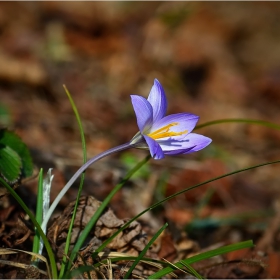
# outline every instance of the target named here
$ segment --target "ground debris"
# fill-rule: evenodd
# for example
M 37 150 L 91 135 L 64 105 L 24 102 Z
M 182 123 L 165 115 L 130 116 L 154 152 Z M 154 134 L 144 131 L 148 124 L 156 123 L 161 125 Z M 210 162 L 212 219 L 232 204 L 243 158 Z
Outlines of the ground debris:
M 80 253 L 83 263 L 92 263 L 91 255 L 102 243 L 104 241 L 115 233 L 119 228 L 125 224 L 128 220 L 124 219 L 118 219 L 110 208 L 106 208 L 105 212 L 100 217 L 92 231 L 90 236 Z M 129 256 L 138 256 L 140 252 L 144 249 L 148 242 L 148 235 L 143 231 L 140 222 L 134 221 L 107 246 L 106 253 L 108 255 L 112 252 L 126 253 Z M 64 252 L 65 243 L 75 203 L 75 201 L 68 205 L 60 216 L 55 218 L 48 231 L 47 236 L 50 241 L 56 256 L 58 265 L 62 259 Z M 97 200 L 92 196 L 82 196 L 79 201 L 77 212 L 71 236 L 70 250 L 71 250 L 85 227 L 101 204 L 101 202 Z M 151 258 L 158 259 L 157 252 L 153 251 L 153 246 L 146 254 L 146 256 Z M 144 271 L 144 268 L 137 268 Z
M 22 220 L 19 217 L 15 227 L 12 229 L 10 233 L 4 236 L 3 237 L 2 239 L 5 244 L 9 247 L 13 247 L 18 245 L 26 241 L 29 237 L 31 233 L 31 231 Z
M 138 130 L 129 94 L 137 94 L 147 97 L 154 77 L 162 83 L 168 97 L 168 113 L 191 112 L 200 116 L 200 124 L 213 120 L 234 118 L 262 120 L 279 124 L 280 84 L 279 50 L 280 40 L 278 24 L 280 3 L 265 1 L 256 3 L 240 2 L 222 3 L 161 1 L 137 3 L 96 1 L 86 5 L 81 2 L 39 2 L 35 3 L 6 1 L 0 3 L 0 126 L 14 130 L 31 149 L 35 165 L 42 169 L 54 168 L 55 177 L 52 187 L 51 201 L 53 200 L 82 162 L 80 134 L 71 106 L 63 90 L 63 83 L 69 89 L 81 117 L 87 144 L 87 153 L 92 156 L 131 139 Z M 195 188 L 168 201 L 142 218 L 141 223 L 135 223 L 111 243 L 100 259 L 114 253 L 138 254 L 149 239 L 166 220 L 169 224 L 167 230 L 156 241 L 149 253 L 155 258 L 164 259 L 173 263 L 214 247 L 251 239 L 257 247 L 252 250 L 242 250 L 194 264 L 200 274 L 208 278 L 279 278 L 280 249 L 279 212 L 274 206 L 280 196 L 279 181 L 279 163 L 267 166 L 244 172 Z M 95 263 L 90 254 L 126 221 L 127 216 L 132 217 L 162 199 L 184 189 L 215 177 L 256 164 L 277 160 L 280 150 L 280 131 L 254 124 L 226 123 L 202 128 L 201 133 L 213 139 L 213 143 L 206 149 L 198 153 L 166 158 L 160 161 L 150 161 L 148 172 L 134 176 L 110 203 L 115 215 L 104 213 L 80 252 L 74 267 L 83 265 L 83 259 L 90 265 Z M 26 226 L 18 228 L 18 218 L 22 210 L 0 185 L 0 246 L 32 252 L 33 225 L 29 236 Z M 97 163 L 87 171 L 83 193 L 104 200 L 124 171 L 123 152 Z M 71 211 L 50 230 L 50 238 L 58 260 L 62 257 Z M 91 274 L 91 278 L 122 279 L 131 263 L 117 264 L 108 262 L 99 273 Z M 14 188 L 31 210 L 36 212 L 37 183 L 33 181 Z M 71 249 L 84 227 L 83 218 L 92 216 L 95 208 L 84 201 L 80 213 L 81 221 L 77 220 L 72 233 Z M 0 278 L 25 278 L 25 270 L 4 264 L 0 266 Z M 21 253 L 0 256 L 2 260 L 30 265 L 30 259 Z M 60 202 L 60 210 L 76 198 L 77 187 L 73 186 Z M 145 151 L 130 149 L 127 153 L 137 161 L 144 156 Z M 139 266 L 132 277 L 149 275 Z M 191 276 L 177 273 L 181 279 Z

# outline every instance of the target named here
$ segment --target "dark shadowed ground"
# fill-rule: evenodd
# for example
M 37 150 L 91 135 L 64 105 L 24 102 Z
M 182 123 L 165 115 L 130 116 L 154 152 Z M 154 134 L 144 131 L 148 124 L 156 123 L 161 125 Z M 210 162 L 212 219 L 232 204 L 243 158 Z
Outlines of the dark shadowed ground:
M 82 151 L 79 130 L 70 104 L 63 88 L 64 83 L 71 93 L 81 116 L 86 137 L 88 157 L 130 140 L 138 130 L 129 94 L 138 94 L 147 97 L 155 77 L 162 83 L 167 95 L 169 104 L 168 113 L 190 112 L 200 116 L 199 124 L 218 119 L 226 118 L 259 119 L 280 124 L 280 4 L 276 2 L 112 2 L 0 2 L 0 125 L 14 130 L 30 148 L 36 166 L 35 175 L 42 166 L 47 173 L 48 168 L 53 168 L 54 178 L 51 198 L 53 199 L 82 163 Z M 204 250 L 251 239 L 257 245 L 254 249 L 235 252 L 195 266 L 202 275 L 209 278 L 279 278 L 280 205 L 279 172 L 280 165 L 276 164 L 231 176 L 193 190 L 171 200 L 155 211 L 147 214 L 139 221 L 149 237 L 167 221 L 169 225 L 168 229 L 158 242 L 151 256 L 155 258 L 164 258 L 173 262 Z M 116 219 L 131 218 L 152 204 L 176 192 L 214 177 L 242 168 L 279 159 L 280 145 L 280 131 L 251 124 L 227 123 L 208 127 L 196 131 L 213 139 L 213 143 L 206 149 L 195 154 L 177 157 L 169 157 L 160 161 L 153 160 L 116 195 L 110 205 Z M 103 159 L 87 171 L 83 194 L 103 200 L 129 169 L 146 156 L 147 151 L 131 150 Z M 19 227 L 18 220 L 21 210 L 12 199 L 6 196 L 0 200 L 0 243 L 2 247 L 15 248 L 30 251 L 33 232 L 28 233 L 24 223 Z M 37 181 L 33 178 L 25 181 L 17 190 L 31 209 L 35 210 Z M 16 267 L 0 265 L 0 278 L 22 278 L 26 275 Z M 64 197 L 56 214 L 60 214 L 76 198 L 78 182 Z M 24 262 L 24 257 L 20 257 L 12 261 Z M 134 254 L 141 249 L 134 247 Z M 122 251 L 117 245 L 114 250 Z

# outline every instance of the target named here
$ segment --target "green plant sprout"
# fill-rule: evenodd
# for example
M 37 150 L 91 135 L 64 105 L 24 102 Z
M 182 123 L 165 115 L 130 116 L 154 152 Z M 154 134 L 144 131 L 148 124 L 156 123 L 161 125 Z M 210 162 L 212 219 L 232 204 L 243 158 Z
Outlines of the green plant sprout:
M 92 158 L 87 162 L 77 171 L 60 192 L 52 204 L 42 224 L 43 229 L 46 226 L 53 212 L 61 199 L 80 175 L 93 163 L 111 154 L 125 150 L 129 148 L 136 148 L 149 150 L 151 155 L 155 159 L 160 159 L 164 158 L 164 155 L 170 155 L 187 154 L 201 150 L 210 144 L 212 140 L 209 138 L 195 133 L 191 133 L 198 121 L 199 117 L 190 113 L 182 113 L 165 116 L 167 108 L 167 99 L 163 88 L 156 78 L 147 100 L 143 96 L 133 95 L 131 97 L 133 107 L 136 115 L 138 127 L 140 131 L 134 136 L 130 142 L 121 145 L 103 152 Z
M 134 174 L 151 158 L 158 160 L 167 156 L 185 154 L 196 152 L 208 146 L 212 140 L 207 137 L 191 132 L 195 129 L 217 124 L 234 122 L 260 125 L 280 130 L 280 126 L 269 122 L 244 119 L 226 119 L 213 121 L 196 126 L 199 117 L 189 113 L 181 113 L 166 116 L 167 104 L 165 93 L 159 81 L 155 79 L 154 84 L 147 99 L 136 95 L 131 96 L 132 103 L 136 117 L 139 131 L 129 142 L 108 150 L 86 161 L 86 148 L 84 135 L 80 118 L 76 107 L 69 92 L 65 87 L 66 92 L 70 101 L 80 128 L 83 150 L 83 157 L 84 163 L 67 183 L 49 208 L 49 201 L 52 176 L 50 172 L 43 183 L 43 172 L 41 168 L 39 177 L 36 219 L 25 204 L 9 184 L 16 182 L 22 177 L 31 176 L 33 167 L 30 155 L 26 146 L 15 134 L 5 129 L 0 130 L 0 182 L 15 198 L 29 216 L 36 230 L 33 246 L 32 264 L 36 265 L 44 245 L 48 254 L 50 265 L 49 278 L 71 278 L 99 267 L 105 261 L 101 261 L 91 266 L 85 265 L 71 271 L 71 267 L 87 237 L 111 199 Z M 129 171 L 122 181 L 116 185 L 102 203 L 80 235 L 78 240 L 69 255 L 70 240 L 78 203 L 83 184 L 84 172 L 90 165 L 99 160 L 114 153 L 129 149 L 136 148 L 149 151 L 149 155 Z M 191 264 L 218 255 L 253 246 L 252 241 L 241 242 L 205 252 L 173 264 L 166 261 L 158 261 L 143 257 L 148 249 L 168 225 L 164 224 L 151 239 L 138 257 L 124 256 L 125 257 L 108 256 L 111 263 L 123 260 L 133 261 L 132 265 L 124 276 L 125 280 L 131 276 L 136 265 L 140 262 L 147 262 L 158 266 L 158 271 L 147 278 L 149 279 L 157 279 L 173 272 L 177 269 L 184 269 L 196 278 L 203 278 L 192 268 Z M 64 255 L 59 273 L 56 266 L 55 257 L 46 235 L 47 224 L 53 212 L 61 199 L 81 174 L 82 178 L 67 237 Z M 128 221 L 102 244 L 95 251 L 92 255 L 93 260 L 100 255 L 103 250 L 116 236 L 133 222 L 145 213 L 155 208 L 169 200 L 190 190 L 217 180 L 242 172 L 267 165 L 280 163 L 280 159 L 272 162 L 263 163 L 224 174 L 187 188 L 160 200 Z

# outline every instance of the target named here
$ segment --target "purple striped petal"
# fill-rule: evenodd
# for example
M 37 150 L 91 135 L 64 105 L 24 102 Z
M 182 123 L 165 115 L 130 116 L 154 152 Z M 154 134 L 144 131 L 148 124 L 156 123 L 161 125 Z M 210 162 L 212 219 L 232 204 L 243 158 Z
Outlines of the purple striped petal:
M 186 154 L 198 151 L 204 148 L 209 145 L 212 141 L 211 139 L 202 135 L 197 134 L 193 133 L 189 133 L 184 139 L 178 140 L 170 138 L 165 140 L 158 141 L 164 153 L 164 154 L 171 155 L 182 154 Z
M 171 151 L 167 151 L 163 153 L 166 155 L 177 155 L 184 154 L 189 152 L 190 154 L 190 151 L 195 147 L 190 147 L 192 148 L 184 149 L 180 149 Z
M 168 139 L 164 140 L 157 141 L 160 146 L 165 154 L 181 154 L 186 152 L 194 148 L 195 144 L 190 142 L 188 139 L 184 140 L 177 140 L 173 138 L 166 138 Z
M 153 110 L 151 105 L 146 99 L 141 96 L 135 95 L 131 95 L 131 99 L 132 103 L 136 116 L 137 122 L 139 129 L 141 132 L 145 129 L 149 128 L 152 125 L 153 121 Z
M 144 137 L 149 148 L 151 156 L 155 159 L 160 159 L 164 158 L 164 154 L 161 147 L 160 146 L 156 141 L 149 137 L 145 135 L 144 136 Z
M 165 116 L 167 108 L 167 101 L 165 93 L 163 88 L 157 79 L 155 79 L 154 82 L 154 84 L 147 99 L 151 105 L 153 109 L 153 122 L 155 122 L 161 119 Z
M 189 151 L 187 151 L 183 154 L 187 154 L 198 151 L 204 148 L 209 145 L 212 141 L 213 140 L 209 138 L 199 134 L 193 133 L 190 134 L 186 136 L 188 137 L 186 137 L 189 141 L 191 143 L 194 145 L 195 144 L 194 148 Z
M 199 117 L 193 114 L 187 113 L 180 113 L 176 114 L 172 114 L 165 117 L 160 120 L 152 125 L 152 127 L 149 132 L 150 133 L 151 133 L 172 123 L 178 123 L 170 128 L 170 131 L 176 132 L 178 133 L 186 131 L 186 134 L 180 135 L 178 136 L 172 136 L 173 139 L 182 139 L 186 137 L 187 136 L 185 135 L 190 133 L 194 128 L 199 119 Z

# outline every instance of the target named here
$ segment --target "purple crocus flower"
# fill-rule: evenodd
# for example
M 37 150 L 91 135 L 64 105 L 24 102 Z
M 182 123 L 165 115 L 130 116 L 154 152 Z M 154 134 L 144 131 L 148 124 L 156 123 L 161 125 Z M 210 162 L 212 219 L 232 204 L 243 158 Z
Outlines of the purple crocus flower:
M 110 149 L 99 154 L 92 158 L 83 165 L 81 166 L 56 197 L 48 211 L 41 226 L 42 228 L 46 228 L 48 222 L 53 212 L 61 199 L 80 175 L 83 172 L 91 165 L 95 162 L 107 156 L 133 147 L 138 148 L 149 149 L 151 156 L 155 159 L 159 159 L 164 158 L 164 155 L 171 155 L 186 154 L 198 151 L 204 148 L 210 144 L 212 140 L 210 138 L 197 134 L 191 132 L 194 128 L 199 118 L 198 116 L 188 113 L 182 113 L 165 116 L 167 107 L 167 102 L 164 90 L 158 80 L 155 79 L 153 86 L 147 100 L 141 96 L 133 95 L 131 97 L 134 110 L 136 115 L 138 126 L 140 131 L 134 136 L 130 142 L 121 145 Z
M 131 95 L 132 103 L 136 115 L 138 127 L 140 131 L 132 138 L 130 144 L 137 148 L 149 149 L 151 156 L 155 159 L 160 159 L 164 158 L 164 155 L 171 155 L 186 154 L 198 151 L 209 145 L 213 141 L 209 138 L 195 133 L 191 133 L 198 121 L 199 117 L 190 113 L 183 113 L 173 114 L 166 116 L 167 104 L 166 96 L 163 88 L 157 79 L 155 79 L 154 84 L 147 99 L 137 95 Z

